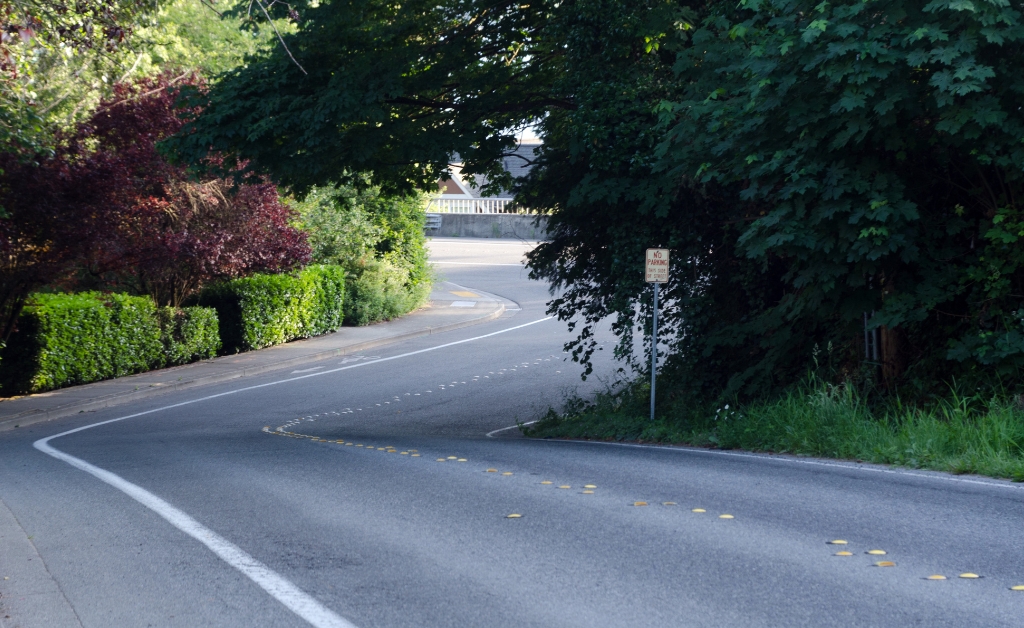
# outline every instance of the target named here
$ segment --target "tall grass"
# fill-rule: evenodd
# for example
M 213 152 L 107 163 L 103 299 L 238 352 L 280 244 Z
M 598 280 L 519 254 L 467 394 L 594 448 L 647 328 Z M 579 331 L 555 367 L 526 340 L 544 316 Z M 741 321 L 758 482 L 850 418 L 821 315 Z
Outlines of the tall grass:
M 646 441 L 828 457 L 960 473 L 974 473 L 1024 482 L 1024 411 L 1014 400 L 989 399 L 960 395 L 954 389 L 947 398 L 927 407 L 905 406 L 896 399 L 883 408 L 871 408 L 852 387 L 814 380 L 778 399 L 753 404 L 738 409 L 727 406 L 703 410 L 670 406 L 654 423 L 647 418 L 640 388 L 601 396 L 591 403 L 573 400 L 561 414 L 550 411 L 547 417 L 526 431 L 529 436 Z

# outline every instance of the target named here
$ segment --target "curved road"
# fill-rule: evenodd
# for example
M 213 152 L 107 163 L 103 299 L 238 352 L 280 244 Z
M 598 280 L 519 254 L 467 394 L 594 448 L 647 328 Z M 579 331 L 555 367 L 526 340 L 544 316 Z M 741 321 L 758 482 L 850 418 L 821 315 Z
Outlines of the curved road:
M 338 360 L 321 373 L 279 373 L 164 396 L 142 403 L 0 434 L 0 517 L 13 517 L 25 532 L 0 539 L 9 549 L 0 571 L 23 572 L 13 559 L 44 562 L 38 596 L 0 597 L 2 626 L 483 626 L 1024 626 L 1024 577 L 1024 487 L 1003 482 L 814 460 L 674 448 L 527 440 L 504 428 L 533 419 L 575 390 L 589 394 L 615 373 L 608 351 L 599 353 L 597 377 L 581 385 L 578 365 L 564 360 L 565 325 L 545 316 L 547 290 L 525 278 L 520 242 L 434 239 L 432 256 L 446 280 L 515 302 L 498 321 L 384 347 L 360 360 Z

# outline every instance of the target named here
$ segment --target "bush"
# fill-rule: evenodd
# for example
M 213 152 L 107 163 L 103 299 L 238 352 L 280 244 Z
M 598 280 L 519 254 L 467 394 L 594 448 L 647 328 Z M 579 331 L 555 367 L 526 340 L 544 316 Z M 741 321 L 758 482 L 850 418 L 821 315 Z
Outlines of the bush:
M 300 215 L 299 227 L 307 231 L 315 262 L 341 266 L 347 274 L 347 297 L 344 316 L 346 325 L 363 325 L 400 316 L 420 306 L 427 298 L 433 277 L 428 262 L 424 232 L 426 199 L 423 195 L 390 196 L 371 186 L 357 187 L 337 185 L 315 188 L 295 207 Z
M 344 271 L 340 267 L 324 266 L 312 266 L 296 274 L 265 275 L 259 274 L 218 284 L 205 290 L 200 298 L 200 304 L 215 308 L 218 314 L 220 335 L 225 351 L 232 352 L 252 350 L 324 333 L 340 327 L 344 301 Z
M 143 371 L 162 365 L 164 361 L 163 346 L 155 305 L 148 297 L 93 293 L 75 294 L 34 294 L 18 318 L 18 331 L 12 335 L 0 364 L 0 387 L 6 393 L 39 392 L 70 385 L 81 384 Z
M 409 280 L 409 271 L 386 260 L 372 260 L 357 268 L 357 272 L 350 275 L 347 283 L 348 299 L 345 305 L 345 323 L 351 325 L 366 325 L 374 322 L 393 319 L 414 309 L 424 300 L 429 291 L 429 283 L 411 284 Z
M 157 310 L 163 348 L 165 365 L 178 365 L 215 357 L 221 346 L 219 333 L 217 312 L 213 308 L 191 307 L 181 309 L 164 307 Z

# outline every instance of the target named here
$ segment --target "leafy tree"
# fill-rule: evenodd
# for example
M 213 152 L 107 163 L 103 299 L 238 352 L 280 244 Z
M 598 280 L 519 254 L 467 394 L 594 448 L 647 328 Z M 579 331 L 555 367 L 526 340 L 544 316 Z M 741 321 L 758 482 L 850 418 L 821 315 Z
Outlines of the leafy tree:
M 781 1 L 715 4 L 676 61 L 677 76 L 687 84 L 685 95 L 662 108 L 669 133 L 663 148 L 662 166 L 684 179 L 733 187 L 746 225 L 737 241 L 738 255 L 783 269 L 784 291 L 772 302 L 749 312 L 758 341 L 750 361 L 763 371 L 806 364 L 811 342 L 835 341 L 851 356 L 861 353 L 865 312 L 870 328 L 881 328 L 881 370 L 890 381 L 908 372 L 925 383 L 955 372 L 947 357 L 991 374 L 1014 375 L 1024 363 L 1020 306 L 1024 277 L 1018 243 L 1024 159 L 1019 140 L 1024 129 L 1019 100 L 1024 84 L 1024 29 L 1020 11 L 1009 3 L 903 2 L 795 2 Z
M 100 98 L 102 85 L 110 86 L 125 69 L 120 63 L 128 53 L 134 28 L 156 5 L 146 0 L 115 0 L 108 2 L 82 2 L 70 3 L 59 0 L 0 0 L 0 146 L 0 151 L 20 153 L 27 158 L 53 147 L 55 127 L 68 128 Z
M 692 4 L 666 0 L 584 0 L 526 5 L 478 0 L 393 5 L 373 0 L 352 0 L 306 7 L 289 45 L 309 73 L 307 77 L 279 50 L 227 76 L 203 102 L 204 113 L 174 145 L 192 159 L 212 148 L 246 158 L 300 190 L 348 172 L 373 171 L 374 181 L 396 189 L 430 186 L 456 152 L 468 162 L 468 171 L 494 173 L 516 127 L 538 120 L 545 144 L 537 167 L 517 191 L 521 204 L 551 212 L 552 238 L 531 256 L 532 272 L 564 290 L 550 305 L 561 318 L 580 322 L 575 357 L 587 360 L 594 322 L 613 314 L 625 354 L 649 312 L 641 272 L 642 249 L 656 244 L 674 248 L 675 270 L 663 313 L 675 343 L 665 372 L 696 396 L 759 395 L 790 384 L 814 367 L 814 347 L 834 344 L 836 366 L 845 378 L 878 373 L 889 386 L 908 379 L 924 389 L 951 375 L 1012 376 L 1024 365 L 1021 185 L 1022 24 L 1020 11 L 1010 3 L 754 0 Z M 865 318 L 869 338 L 878 338 L 879 361 L 864 358 Z
M 176 307 L 211 281 L 255 273 L 285 270 L 309 261 L 309 248 L 304 234 L 289 225 L 295 214 L 279 201 L 276 187 L 265 179 L 250 177 L 237 186 L 224 179 L 192 180 L 184 167 L 172 165 L 156 149 L 157 142 L 179 130 L 182 124 L 175 102 L 182 84 L 203 89 L 203 82 L 195 76 L 172 86 L 172 78 L 166 73 L 160 77 L 116 86 L 113 98 L 103 103 L 90 122 L 79 129 L 80 140 L 95 142 L 99 152 L 109 152 L 122 162 L 127 176 L 110 192 L 116 203 L 117 224 L 101 247 L 97 247 L 87 260 L 86 268 L 92 276 L 126 285 L 134 292 L 151 295 L 158 304 Z
M 239 1 L 223 3 L 210 3 L 203 0 L 174 0 L 162 4 L 149 23 L 136 30 L 137 60 L 133 61 L 135 76 L 152 76 L 167 70 L 176 71 L 195 71 L 214 81 L 218 75 L 243 65 L 245 58 L 275 45 L 274 27 L 287 33 L 295 29 L 288 19 L 277 19 L 271 27 L 248 16 L 251 2 Z
M 509 183 L 497 159 L 515 145 L 514 129 L 529 123 L 553 106 L 568 105 L 552 98 L 548 89 L 562 47 L 544 38 L 541 28 L 554 3 L 521 4 L 510 0 L 420 0 L 399 4 L 376 0 L 340 0 L 297 7 L 297 33 L 283 36 L 288 49 L 276 46 L 251 63 L 230 72 L 201 100 L 204 117 L 171 144 L 187 162 L 195 163 L 212 148 L 270 171 L 278 181 L 299 191 L 331 182 L 347 173 L 368 173 L 388 192 L 430 188 L 448 169 L 449 160 L 456 152 L 465 163 L 466 174 L 487 173 L 496 184 Z

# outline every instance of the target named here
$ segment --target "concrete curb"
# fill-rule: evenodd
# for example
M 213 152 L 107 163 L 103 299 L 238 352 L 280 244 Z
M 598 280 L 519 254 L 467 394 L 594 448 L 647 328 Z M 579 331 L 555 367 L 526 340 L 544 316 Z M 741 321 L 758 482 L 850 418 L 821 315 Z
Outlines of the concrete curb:
M 505 303 L 499 303 L 496 310 L 480 317 L 440 326 L 423 328 L 348 346 L 251 367 L 245 367 L 229 372 L 177 381 L 167 386 L 152 386 L 131 392 L 109 395 L 86 401 L 75 402 L 45 410 L 31 410 L 0 419 L 0 432 L 6 431 L 90 411 L 94 411 L 117 406 L 171 392 L 248 377 L 288 367 L 345 355 L 410 339 L 459 329 L 497 319 L 505 312 Z M 189 365 L 174 368 L 185 370 Z

